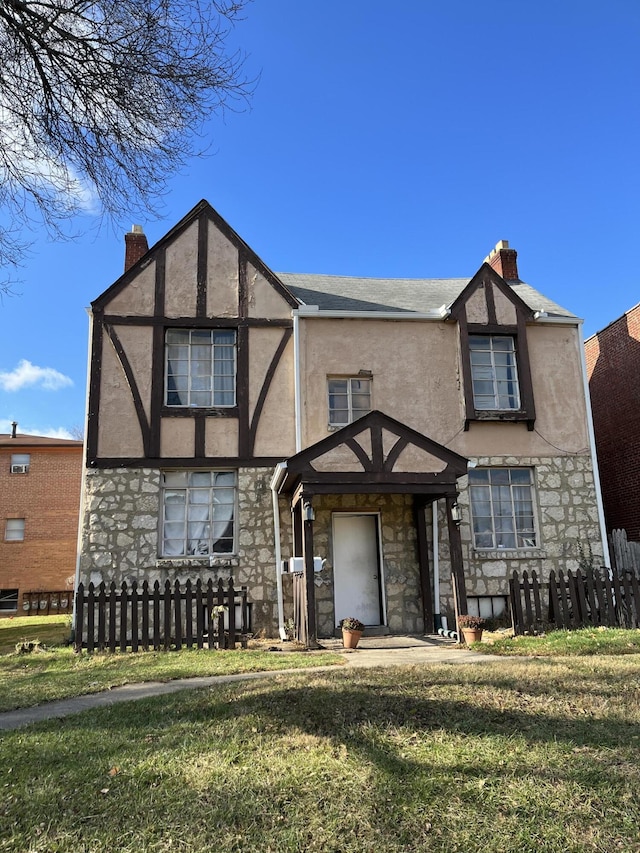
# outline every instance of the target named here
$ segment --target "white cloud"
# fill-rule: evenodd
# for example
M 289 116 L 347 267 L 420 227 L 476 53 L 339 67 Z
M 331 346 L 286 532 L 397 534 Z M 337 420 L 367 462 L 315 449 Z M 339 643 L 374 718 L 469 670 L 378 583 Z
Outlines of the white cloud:
M 40 367 L 35 365 L 23 358 L 12 371 L 0 371 L 0 390 L 11 392 L 17 391 L 29 386 L 37 386 L 47 390 L 55 390 L 74 385 L 71 378 L 50 367 Z
M 42 428 L 24 427 L 20 424 L 18 426 L 18 433 L 21 435 L 26 435 L 55 438 L 64 439 L 72 439 L 77 438 L 69 430 L 63 427 L 46 427 Z M 12 422 L 7 419 L 0 419 L 0 434 L 10 434 L 12 430 Z

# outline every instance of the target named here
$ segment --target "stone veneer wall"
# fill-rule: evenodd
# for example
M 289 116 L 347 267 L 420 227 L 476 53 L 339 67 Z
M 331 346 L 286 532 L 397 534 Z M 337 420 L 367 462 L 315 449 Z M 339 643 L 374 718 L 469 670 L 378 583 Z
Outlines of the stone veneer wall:
M 319 496 L 314 499 L 315 522 L 314 527 L 315 554 L 327 559 L 322 571 L 316 574 L 316 593 L 318 632 L 319 637 L 329 637 L 334 635 L 336 627 L 333 590 L 333 571 L 332 512 L 380 512 L 380 529 L 383 560 L 383 576 L 385 588 L 387 623 L 392 633 L 420 633 L 423 629 L 423 622 L 417 559 L 417 547 L 412 495 L 403 494 L 366 494 L 362 495 L 329 495 Z
M 145 578 L 152 585 L 157 579 L 163 586 L 167 579 L 171 582 L 233 576 L 235 584 L 247 586 L 249 599 L 252 603 L 252 626 L 254 631 L 264 631 L 270 635 L 277 634 L 277 607 L 272 500 L 269 485 L 273 469 L 243 468 L 238 471 L 238 501 L 237 556 L 206 558 L 162 558 L 158 557 L 159 521 L 161 514 L 161 472 L 157 469 L 117 469 L 87 470 L 86 478 L 79 579 L 85 584 L 115 581 L 117 585 L 137 581 L 140 586 Z M 284 521 L 288 520 L 286 512 L 281 512 Z
M 158 558 L 158 533 L 160 513 L 160 471 L 156 469 L 119 469 L 87 471 L 79 578 L 85 583 L 148 581 L 160 583 L 233 576 L 237 584 L 246 586 L 253 606 L 253 630 L 277 635 L 277 605 L 270 468 L 241 468 L 238 473 L 238 554 L 231 557 L 166 559 Z M 591 545 L 597 565 L 603 559 L 591 460 L 587 455 L 541 458 L 483 457 L 476 460 L 478 466 L 534 467 L 540 548 L 519 551 L 477 551 L 472 544 L 467 478 L 460 479 L 461 535 L 468 595 L 508 595 L 508 578 L 514 570 L 534 570 L 545 580 L 551 570 L 562 571 L 577 569 L 581 546 Z M 322 637 L 334 635 L 332 512 L 380 512 L 387 623 L 392 632 L 420 633 L 423 628 L 412 495 L 330 495 L 315 497 L 314 552 L 327 560 L 321 572 L 315 574 L 318 634 Z M 438 501 L 441 612 L 453 620 L 449 546 L 444 501 Z M 291 527 L 288 503 L 280 499 L 282 558 L 291 557 Z M 284 576 L 285 618 L 291 618 L 291 578 Z M 427 507 L 428 540 L 432 544 L 431 513 Z
M 514 571 L 535 570 L 539 578 L 546 582 L 551 571 L 572 571 L 578 568 L 581 547 L 586 557 L 590 545 L 596 566 L 602 565 L 603 556 L 591 459 L 589 455 L 550 457 L 477 457 L 477 467 L 530 467 L 534 469 L 535 496 L 539 547 L 519 550 L 478 550 L 473 547 L 470 504 L 466 477 L 459 479 L 460 496 L 458 502 L 462 510 L 461 536 L 467 595 L 508 596 L 508 580 Z M 438 510 L 440 534 L 439 547 L 441 585 L 441 610 L 452 625 L 454 611 L 448 539 L 444 502 L 440 500 Z M 429 543 L 433 541 L 429 527 Z

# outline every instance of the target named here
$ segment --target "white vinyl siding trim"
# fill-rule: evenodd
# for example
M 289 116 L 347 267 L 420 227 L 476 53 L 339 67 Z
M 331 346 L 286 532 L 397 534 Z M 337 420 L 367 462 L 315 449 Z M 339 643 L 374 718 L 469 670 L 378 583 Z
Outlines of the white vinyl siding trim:
M 520 396 L 516 357 L 515 341 L 512 336 L 490 335 L 470 335 L 469 341 L 474 407 L 478 410 L 510 411 L 520 409 Z

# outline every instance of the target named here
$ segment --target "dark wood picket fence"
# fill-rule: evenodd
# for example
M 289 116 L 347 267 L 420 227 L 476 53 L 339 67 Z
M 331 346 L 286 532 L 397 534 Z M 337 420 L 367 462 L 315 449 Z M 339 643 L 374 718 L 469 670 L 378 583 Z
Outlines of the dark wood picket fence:
M 108 650 L 115 651 L 183 648 L 234 649 L 237 643 L 246 648 L 250 623 L 250 607 L 248 603 L 246 586 L 236 589 L 231 578 L 226 587 L 220 578 L 215 585 L 211 578 L 205 585 L 199 578 L 195 585 L 188 580 L 183 588 L 177 580 L 173 586 L 167 580 L 162 591 L 158 580 L 151 589 L 145 580 L 140 589 L 134 581 L 129 588 L 125 582 L 119 589 L 113 581 L 108 588 L 103 582 L 97 587 L 90 583 L 86 590 L 80 583 L 76 593 L 76 613 L 74 629 L 74 646 L 77 651 L 83 648 L 90 652 Z
M 617 573 L 606 568 L 581 570 L 557 575 L 551 571 L 548 583 L 541 583 L 533 570 L 530 575 L 524 570 L 521 578 L 515 570 L 510 581 L 510 606 L 513 626 L 515 634 L 535 633 L 552 628 L 572 629 L 591 625 L 596 626 L 640 628 L 640 584 L 637 574 L 629 572 Z

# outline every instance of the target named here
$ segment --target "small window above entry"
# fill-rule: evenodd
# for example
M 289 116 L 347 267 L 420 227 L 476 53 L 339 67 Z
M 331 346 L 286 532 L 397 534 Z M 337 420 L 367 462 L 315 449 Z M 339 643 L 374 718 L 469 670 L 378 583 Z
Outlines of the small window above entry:
M 341 427 L 353 422 L 371 411 L 371 378 L 357 377 L 328 378 L 329 415 L 329 425 Z
M 10 473 L 13 474 L 28 474 L 30 463 L 30 454 L 11 454 Z

